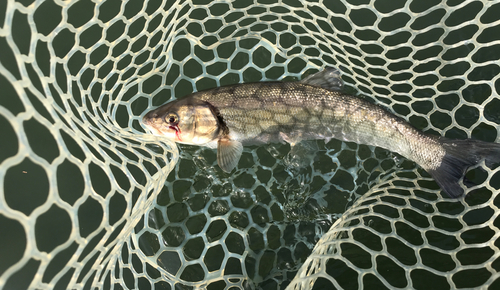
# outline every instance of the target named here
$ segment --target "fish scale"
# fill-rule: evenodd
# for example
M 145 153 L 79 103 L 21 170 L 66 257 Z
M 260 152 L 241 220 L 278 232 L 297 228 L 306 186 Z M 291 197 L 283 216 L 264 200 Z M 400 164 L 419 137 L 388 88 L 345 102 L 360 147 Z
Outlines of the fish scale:
M 282 139 L 282 135 L 297 136 L 305 136 L 301 139 L 319 139 L 333 138 L 345 141 L 378 146 L 399 153 L 408 158 L 409 146 L 408 139 L 412 138 L 411 134 L 420 139 L 422 134 L 404 121 L 377 106 L 358 98 L 298 82 L 288 83 L 273 82 L 271 83 L 239 84 L 237 89 L 230 87 L 224 87 L 198 93 L 197 97 L 202 100 L 207 101 L 218 109 L 230 131 L 239 134 L 244 145 L 248 142 L 254 144 L 259 142 L 263 134 L 267 137 L 261 143 L 287 141 Z M 284 87 L 293 92 L 289 98 L 283 98 Z M 401 134 L 401 127 L 405 128 L 405 135 Z M 300 141 L 290 138 L 294 143 Z
M 228 173 L 235 168 L 242 153 L 242 146 L 278 142 L 286 142 L 293 145 L 302 140 L 317 139 L 324 139 L 328 142 L 331 138 L 379 147 L 392 151 L 414 161 L 431 174 L 444 191 L 453 197 L 461 197 L 464 191 L 459 183 L 468 168 L 484 159 L 489 163 L 500 162 L 500 144 L 471 140 L 453 140 L 426 134 L 416 129 L 401 118 L 376 105 L 342 92 L 343 85 L 338 70 L 334 68 L 328 68 L 310 76 L 299 82 L 268 82 L 240 84 L 194 93 L 166 104 L 146 114 L 142 120 L 153 134 L 164 136 L 179 143 L 216 147 L 219 166 Z

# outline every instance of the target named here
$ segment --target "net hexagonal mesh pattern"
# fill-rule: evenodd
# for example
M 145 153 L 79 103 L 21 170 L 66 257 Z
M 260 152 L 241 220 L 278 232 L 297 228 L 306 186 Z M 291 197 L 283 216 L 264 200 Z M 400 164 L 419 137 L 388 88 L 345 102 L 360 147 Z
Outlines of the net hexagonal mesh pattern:
M 428 174 L 412 162 L 380 148 L 337 141 L 307 141 L 292 147 L 280 144 L 246 147 L 235 173 L 226 175 L 216 164 L 215 153 L 212 149 L 175 145 L 149 135 L 139 121 L 148 109 L 195 91 L 228 84 L 269 80 L 297 80 L 328 65 L 341 68 L 347 91 L 385 107 L 422 130 L 453 138 L 473 138 L 491 142 L 499 142 L 500 108 L 500 5 L 492 1 L 351 1 L 345 0 L 323 1 L 272 0 L 240 1 L 89 1 L 8 1 L 0 2 L 0 131 L 0 287 L 4 289 L 285 289 L 413 288 L 418 289 L 499 288 L 500 257 L 498 216 L 500 180 L 499 167 L 489 168 L 482 162 L 466 175 L 476 185 L 467 185 L 467 197 L 457 200 L 446 197 Z

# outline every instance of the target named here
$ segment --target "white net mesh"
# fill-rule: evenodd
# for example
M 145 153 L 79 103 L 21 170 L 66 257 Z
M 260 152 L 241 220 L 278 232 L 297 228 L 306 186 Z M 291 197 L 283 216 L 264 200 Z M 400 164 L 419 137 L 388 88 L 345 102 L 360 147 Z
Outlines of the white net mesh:
M 476 185 L 469 187 L 466 199 L 454 200 L 442 195 L 435 181 L 414 163 L 378 148 L 337 141 L 304 142 L 293 148 L 279 144 L 245 148 L 235 174 L 222 173 L 212 149 L 181 146 L 181 157 L 175 145 L 161 142 L 146 133 L 139 121 L 147 110 L 179 96 L 220 85 L 276 79 L 296 80 L 327 65 L 341 68 L 348 90 L 390 109 L 420 129 L 453 138 L 469 138 L 499 142 L 500 92 L 500 5 L 492 1 L 355 1 L 351 0 L 311 1 L 286 0 L 232 1 L 70 1 L 0 0 L 0 89 L 0 287 L 4 289 L 285 289 L 413 288 L 417 289 L 500 288 L 499 214 L 500 169 L 479 164 L 466 175 Z

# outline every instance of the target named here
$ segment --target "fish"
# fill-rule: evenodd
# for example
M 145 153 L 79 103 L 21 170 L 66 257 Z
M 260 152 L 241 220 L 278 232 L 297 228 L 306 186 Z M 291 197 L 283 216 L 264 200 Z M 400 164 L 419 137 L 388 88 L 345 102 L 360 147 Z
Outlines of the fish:
M 461 140 L 451 139 L 422 132 L 403 119 L 390 112 L 388 108 L 384 108 L 363 99 L 343 92 L 344 83 L 339 70 L 333 67 L 326 68 L 299 81 L 285 82 L 279 81 L 247 83 L 218 87 L 190 94 L 167 103 L 146 113 L 142 120 L 145 127 L 154 135 L 161 136 L 177 143 L 209 147 L 217 149 L 217 163 L 222 170 L 229 173 L 236 167 L 245 145 L 256 145 L 281 142 L 293 145 L 303 140 L 324 139 L 326 143 L 333 139 L 379 147 L 396 153 L 415 162 L 432 176 L 443 191 L 453 198 L 464 196 L 464 190 L 458 182 L 463 179 L 468 168 L 484 160 L 488 166 L 500 162 L 500 144 L 470 139 Z

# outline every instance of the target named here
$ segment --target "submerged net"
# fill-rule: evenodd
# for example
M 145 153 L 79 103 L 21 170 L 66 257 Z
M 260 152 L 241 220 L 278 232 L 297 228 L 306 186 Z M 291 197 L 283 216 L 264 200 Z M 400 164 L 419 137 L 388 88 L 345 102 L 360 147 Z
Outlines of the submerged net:
M 278 144 L 246 148 L 234 174 L 224 174 L 216 164 L 216 153 L 211 149 L 171 144 L 150 136 L 140 124 L 145 111 L 191 92 L 234 83 L 281 79 L 297 80 L 326 66 L 337 66 L 343 73 L 347 91 L 385 107 L 422 130 L 453 138 L 469 138 L 499 142 L 500 92 L 500 5 L 492 1 L 352 1 L 344 0 L 322 1 L 271 0 L 247 1 L 84 1 L 8 1 L 0 1 L 0 289 L 71 289 L 300 289 L 413 288 L 417 289 L 500 288 L 499 211 L 500 168 L 486 166 L 483 161 L 466 175 L 476 185 L 467 185 L 467 197 L 457 200 L 446 197 L 428 174 L 412 162 L 379 148 L 332 140 L 303 142 L 294 147 Z

